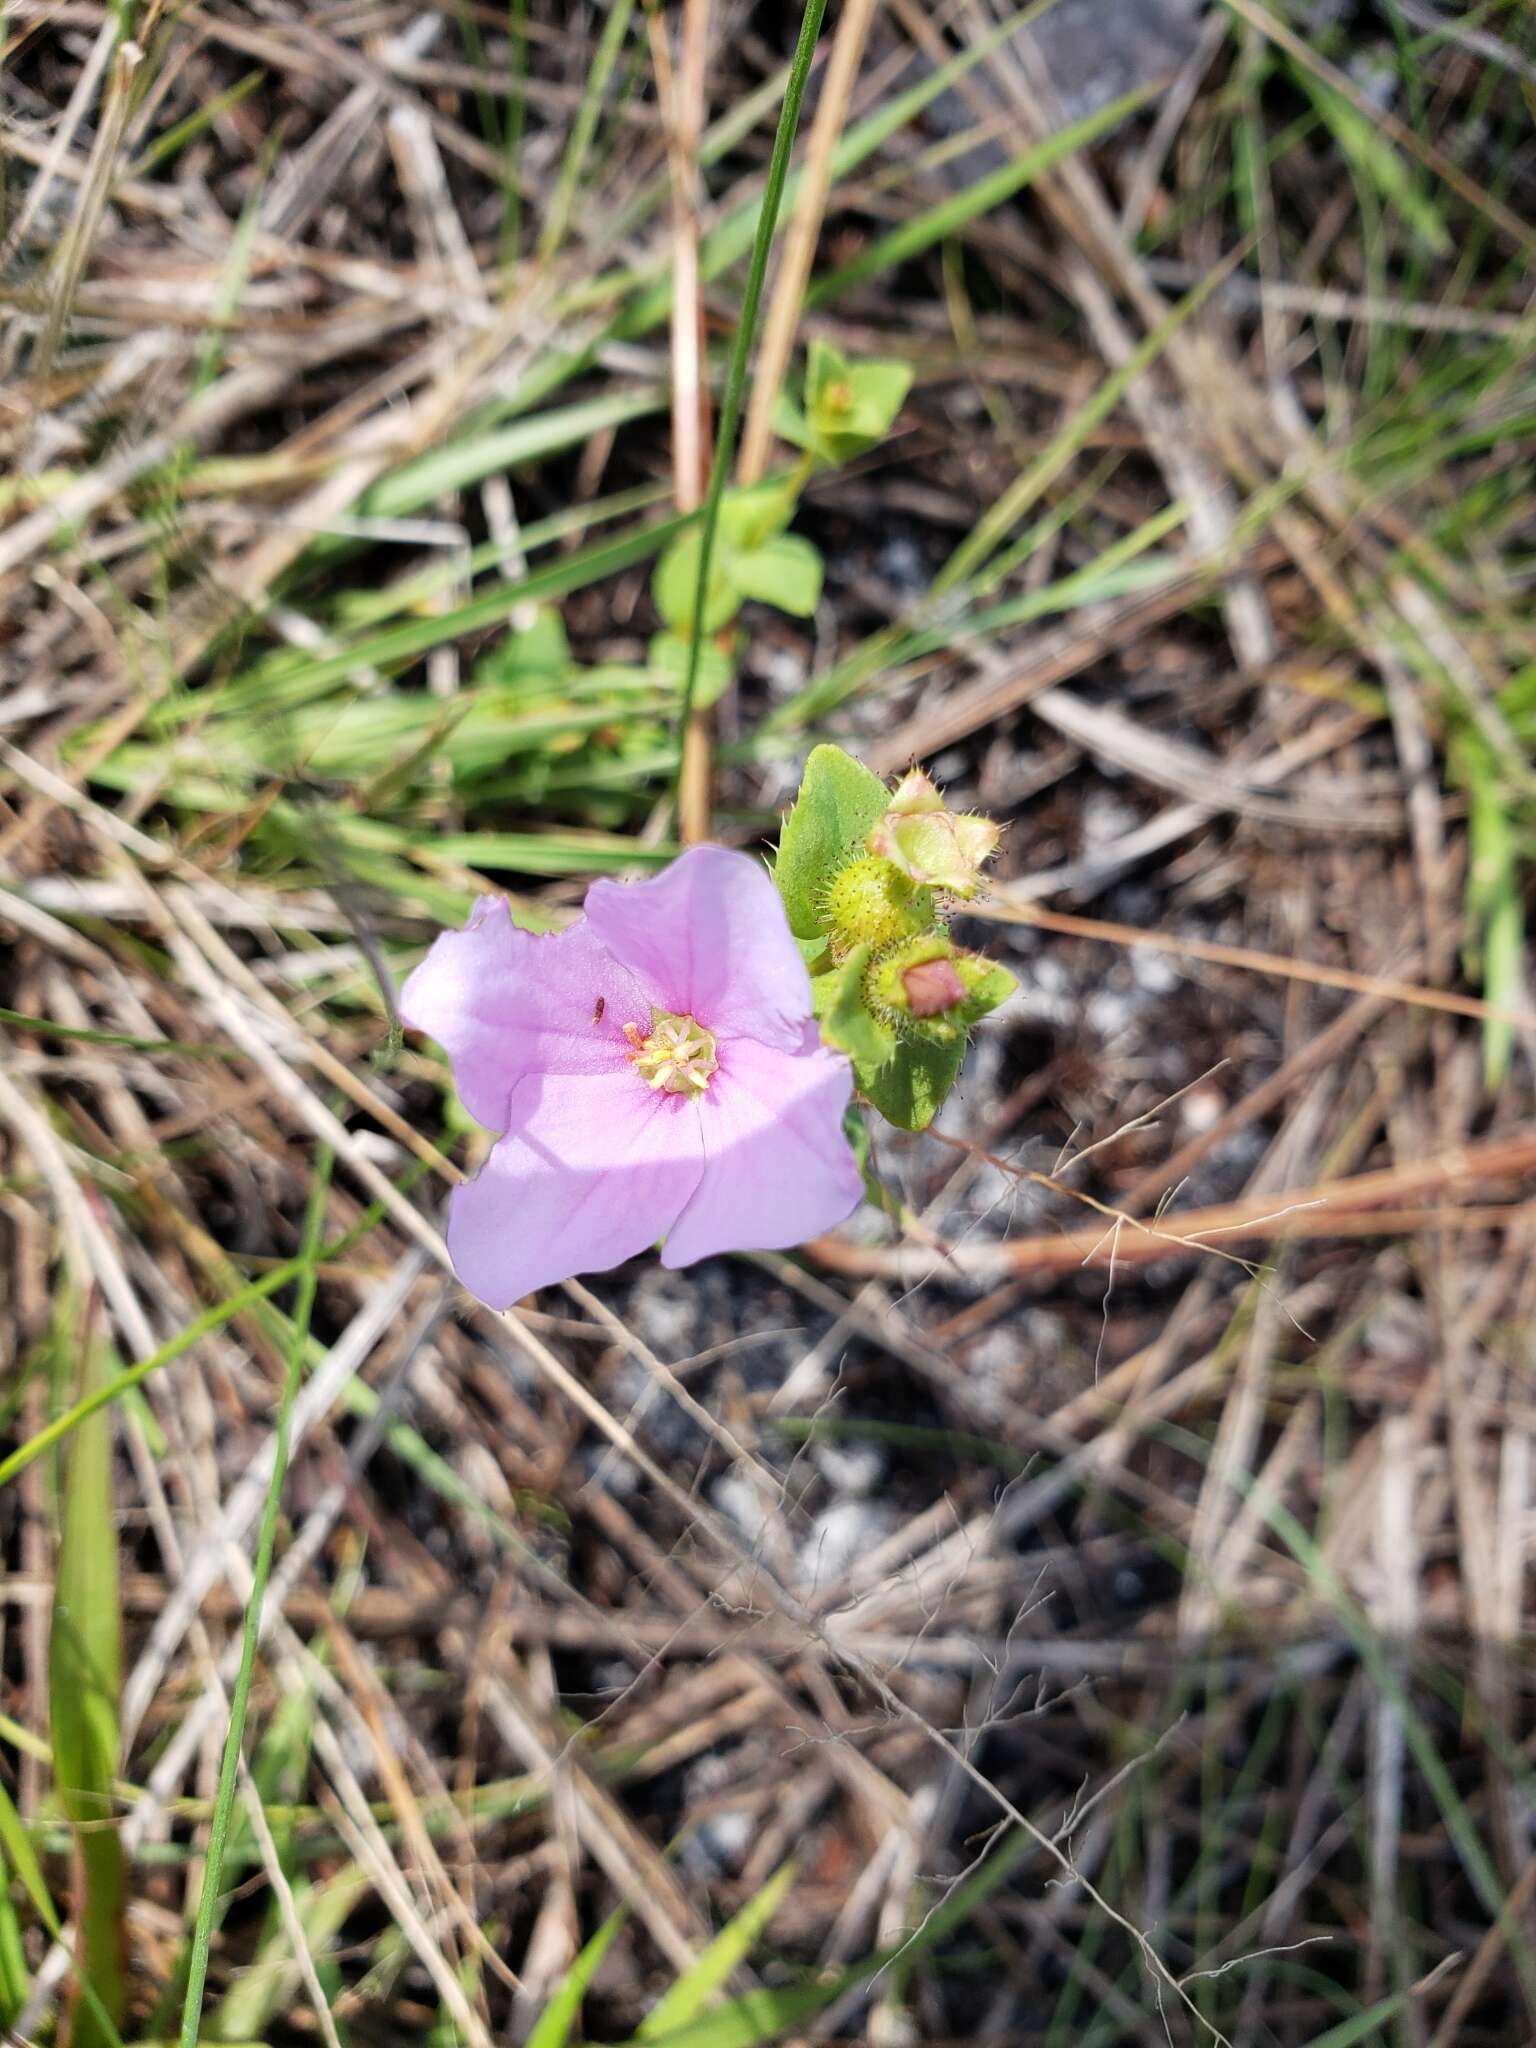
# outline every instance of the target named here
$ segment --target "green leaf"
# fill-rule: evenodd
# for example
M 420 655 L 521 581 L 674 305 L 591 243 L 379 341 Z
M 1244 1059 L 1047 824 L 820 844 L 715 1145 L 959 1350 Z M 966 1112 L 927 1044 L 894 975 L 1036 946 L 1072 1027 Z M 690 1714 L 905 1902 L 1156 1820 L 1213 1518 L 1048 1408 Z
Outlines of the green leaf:
M 707 638 L 699 652 L 693 701 L 696 708 L 706 707 L 716 702 L 732 681 L 735 671 L 734 655 L 712 638 Z M 686 638 L 669 632 L 655 635 L 649 643 L 648 657 L 650 668 L 661 676 L 670 687 L 681 690 L 686 680 L 692 643 Z
M 931 1123 L 956 1082 L 965 1056 L 966 1044 L 964 1033 L 940 1044 L 914 1039 L 899 1039 L 893 1060 L 867 1075 L 857 1072 L 862 1091 L 887 1120 L 902 1129 L 919 1132 Z
M 636 2039 L 649 2041 L 689 2024 L 703 2013 L 710 1997 L 725 1985 L 732 1973 L 747 1957 L 767 1927 L 794 1880 L 797 1867 L 791 1859 L 780 1867 L 705 1949 L 696 1962 L 667 1990 L 637 2031 Z
M 870 1012 L 863 995 L 863 977 L 870 961 L 871 947 L 864 945 L 856 948 L 841 965 L 812 982 L 813 1009 L 825 1040 L 850 1056 L 859 1085 L 869 1092 L 865 1082 L 894 1057 L 897 1047 L 896 1033 Z
M 890 799 L 884 783 L 839 747 L 822 743 L 809 756 L 798 796 L 782 831 L 775 877 L 794 935 L 808 940 L 820 934 L 819 907 L 832 876 L 884 812 Z
M 773 428 L 776 435 L 791 445 L 815 453 L 816 447 L 814 431 L 802 407 L 788 391 L 781 391 L 773 415 Z
M 849 358 L 835 345 L 820 337 L 813 337 L 808 345 L 805 378 L 805 405 L 813 420 L 824 410 L 829 394 L 835 391 L 837 385 L 848 381 L 850 370 Z
M 701 620 L 695 621 L 694 615 L 703 535 L 696 529 L 690 529 L 670 545 L 659 561 L 652 580 L 652 597 L 665 624 L 686 643 L 693 638 L 696 626 L 706 635 L 724 627 L 734 618 L 743 598 L 731 575 L 731 549 L 719 549 L 712 560 Z
M 786 531 L 794 513 L 798 494 L 793 477 L 769 479 L 758 485 L 724 492 L 721 503 L 719 539 L 737 550 L 750 551 Z
M 526 2048 L 565 2048 L 577 2019 L 582 2001 L 592 1979 L 627 1917 L 627 1908 L 622 1906 L 611 1913 L 581 1950 L 528 2036 Z
M 872 441 L 883 439 L 891 430 L 910 389 L 914 374 L 912 364 L 892 359 L 873 359 L 854 366 L 850 379 L 852 390 L 852 429 Z
M 770 604 L 798 618 L 814 615 L 821 593 L 824 566 L 819 552 L 810 541 L 786 533 L 749 552 L 736 557 L 731 570 L 733 583 L 743 596 Z
M 705 636 L 719 630 L 733 619 L 744 597 L 750 596 L 800 616 L 810 615 L 820 598 L 821 559 L 810 543 L 787 536 L 785 532 L 794 511 L 797 494 L 791 480 L 779 479 L 723 494 L 701 625 Z M 652 581 L 652 595 L 662 618 L 687 648 L 693 635 L 703 531 L 695 527 L 682 534 L 662 556 Z M 698 694 L 702 665 L 693 702 L 706 702 Z
M 856 1102 L 850 1102 L 843 1119 L 844 1134 L 868 1186 L 871 1181 L 872 1157 L 868 1123 L 862 1107 Z
M 967 973 L 962 966 L 962 978 L 966 981 L 967 994 L 965 1017 L 967 1024 L 973 1024 L 998 1007 L 1018 988 L 1018 979 L 1010 970 L 995 962 L 985 962 L 985 971 L 979 974 Z M 968 956 L 969 962 L 977 962 L 980 956 Z
M 512 632 L 475 664 L 475 681 L 507 685 L 534 679 L 551 682 L 563 680 L 572 665 L 569 644 L 561 613 L 551 606 L 541 606 L 532 625 Z
M 912 383 L 912 366 L 890 358 L 853 363 L 829 343 L 815 338 L 809 346 L 802 404 L 781 396 L 775 420 L 776 432 L 828 464 L 842 462 L 878 444 L 889 433 Z

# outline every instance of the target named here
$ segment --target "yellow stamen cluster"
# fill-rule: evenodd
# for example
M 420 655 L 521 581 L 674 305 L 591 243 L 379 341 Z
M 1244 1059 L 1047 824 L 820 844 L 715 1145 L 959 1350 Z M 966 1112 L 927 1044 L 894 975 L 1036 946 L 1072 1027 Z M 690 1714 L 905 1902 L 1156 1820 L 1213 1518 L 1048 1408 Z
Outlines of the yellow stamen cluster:
M 642 1039 L 638 1027 L 631 1024 L 624 1028 L 632 1046 L 629 1060 L 651 1089 L 674 1094 L 703 1094 L 718 1067 L 715 1040 L 693 1017 L 653 1011 L 650 1033 Z

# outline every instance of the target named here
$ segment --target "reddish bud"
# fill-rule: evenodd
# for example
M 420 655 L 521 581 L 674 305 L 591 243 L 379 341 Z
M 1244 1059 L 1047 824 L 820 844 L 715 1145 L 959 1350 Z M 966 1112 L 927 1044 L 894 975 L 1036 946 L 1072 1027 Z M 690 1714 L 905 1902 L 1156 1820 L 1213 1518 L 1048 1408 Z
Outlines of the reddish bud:
M 901 976 L 910 1014 L 916 1018 L 930 1017 L 951 1009 L 965 1001 L 967 992 L 951 958 L 934 958 L 907 968 Z

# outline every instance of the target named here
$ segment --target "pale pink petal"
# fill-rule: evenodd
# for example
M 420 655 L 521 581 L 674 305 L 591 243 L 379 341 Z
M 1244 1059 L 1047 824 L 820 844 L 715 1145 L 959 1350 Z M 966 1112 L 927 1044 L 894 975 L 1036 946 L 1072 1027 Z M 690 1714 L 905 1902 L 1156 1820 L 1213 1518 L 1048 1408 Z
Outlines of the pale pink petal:
M 725 1250 L 789 1248 L 845 1220 L 862 1197 L 862 1176 L 842 1127 L 853 1084 L 847 1060 L 820 1045 L 812 1026 L 791 1054 L 739 1038 L 719 1044 L 720 1068 L 698 1105 L 704 1152 L 703 1178 L 663 1247 L 662 1264 L 675 1268 Z
M 492 1308 L 505 1308 L 532 1291 L 584 1272 L 605 1270 L 645 1250 L 671 1229 L 697 1188 L 703 1168 L 698 1108 L 691 1099 L 648 1089 L 627 1064 L 619 1071 L 528 1078 L 514 1091 L 509 1106 L 513 1128 L 497 1142 L 475 1179 L 454 1191 L 446 1237 L 457 1275 L 468 1290 Z
M 594 882 L 586 897 L 586 918 L 617 959 L 645 984 L 658 1008 L 695 1017 L 710 1032 L 748 1037 L 790 1052 L 800 1044 L 811 1007 L 809 978 L 774 884 L 762 864 L 749 856 L 713 845 L 690 848 L 658 876 L 640 883 Z
M 405 983 L 399 1000 L 403 1022 L 435 1038 L 448 1053 L 460 1098 L 476 1121 L 497 1132 L 509 1125 L 508 1100 L 513 1087 L 528 1073 L 588 1074 L 626 1069 L 625 1023 L 649 1029 L 650 1003 L 631 975 L 616 964 L 598 934 L 582 919 L 556 934 L 534 935 L 515 926 L 501 898 L 479 898 L 463 931 L 441 934 Z

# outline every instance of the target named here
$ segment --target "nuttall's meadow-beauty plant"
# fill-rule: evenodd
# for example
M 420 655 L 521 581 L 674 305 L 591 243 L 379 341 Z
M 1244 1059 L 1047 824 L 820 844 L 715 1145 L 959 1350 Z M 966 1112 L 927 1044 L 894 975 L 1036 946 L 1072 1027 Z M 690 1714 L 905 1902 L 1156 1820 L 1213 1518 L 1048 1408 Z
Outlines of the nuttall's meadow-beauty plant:
M 677 1268 L 723 1250 L 788 1247 L 843 1220 L 860 1201 L 863 1177 L 842 1127 L 853 1084 L 848 1061 L 822 1043 L 813 1018 L 810 980 L 767 872 L 750 856 L 707 845 L 689 850 L 656 878 L 629 886 L 599 880 L 587 891 L 584 916 L 558 934 L 537 936 L 516 928 L 500 899 L 481 899 L 463 932 L 442 934 L 403 987 L 401 1016 L 445 1045 L 465 1108 L 499 1137 L 477 1177 L 454 1192 L 447 1238 L 458 1276 L 481 1300 L 498 1309 L 577 1272 L 610 1268 L 664 1238 L 662 1263 Z
M 721 1251 L 789 1247 L 843 1220 L 859 1202 L 864 1180 L 845 1126 L 853 1086 L 893 1121 L 915 1130 L 930 1121 L 958 1073 L 970 1027 L 1014 987 L 1008 972 L 953 945 L 938 915 L 941 897 L 969 898 L 999 833 L 991 821 L 950 812 L 929 779 L 914 769 L 893 793 L 845 753 L 824 745 L 812 754 L 798 801 L 785 824 L 775 882 L 752 857 L 711 845 L 693 848 L 648 882 L 592 884 L 580 919 L 553 936 L 520 930 L 499 898 L 481 899 L 463 931 L 441 934 L 402 990 L 402 1018 L 446 1047 L 465 1108 L 499 1137 L 477 1177 L 454 1193 L 447 1239 L 461 1281 L 494 1308 L 579 1272 L 610 1268 L 662 1239 L 662 1263 L 674 1269 Z

